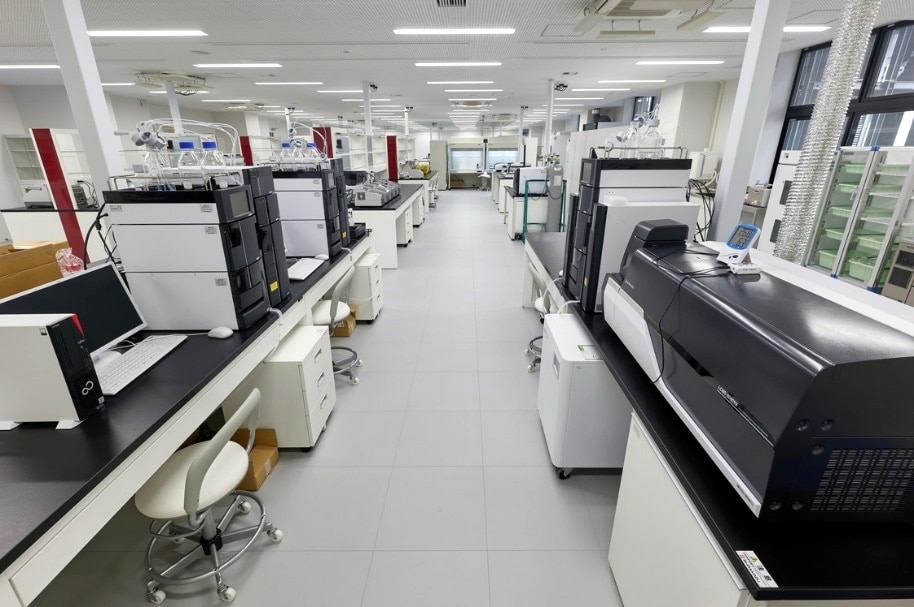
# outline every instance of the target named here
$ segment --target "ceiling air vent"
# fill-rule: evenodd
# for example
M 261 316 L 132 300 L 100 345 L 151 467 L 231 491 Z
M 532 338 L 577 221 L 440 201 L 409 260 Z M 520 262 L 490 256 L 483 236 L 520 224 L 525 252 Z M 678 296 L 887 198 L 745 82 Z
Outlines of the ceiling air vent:
M 437 0 L 437 6 L 440 7 L 450 8 L 453 7 L 466 7 L 467 3 L 467 0 Z

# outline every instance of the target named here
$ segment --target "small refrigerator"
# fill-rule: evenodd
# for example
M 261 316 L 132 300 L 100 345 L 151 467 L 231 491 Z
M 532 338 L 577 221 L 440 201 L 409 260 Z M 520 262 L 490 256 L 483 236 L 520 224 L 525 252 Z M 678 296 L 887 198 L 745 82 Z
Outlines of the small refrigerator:
M 551 314 L 545 316 L 537 406 L 551 460 L 561 478 L 566 478 L 574 468 L 622 468 L 631 417 L 631 406 L 601 357 L 590 336 L 575 316 L 567 314 Z

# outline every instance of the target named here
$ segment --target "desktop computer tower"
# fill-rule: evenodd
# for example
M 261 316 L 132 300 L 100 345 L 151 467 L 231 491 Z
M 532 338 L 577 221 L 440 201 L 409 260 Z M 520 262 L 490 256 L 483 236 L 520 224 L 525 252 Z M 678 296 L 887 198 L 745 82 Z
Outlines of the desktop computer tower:
M 341 251 L 342 247 L 340 204 L 337 191 L 336 176 L 331 169 L 307 170 L 273 172 L 287 257 L 311 257 L 321 254 L 333 257 Z
M 151 330 L 202 330 L 224 325 L 235 330 L 248 328 L 264 316 L 270 306 L 267 279 L 250 185 L 214 190 L 160 191 L 132 190 L 104 192 L 109 216 L 127 283 Z
M 583 159 L 577 204 L 573 208 L 566 242 L 565 287 L 586 312 L 596 313 L 602 311 L 602 295 L 607 275 L 619 272 L 624 251 L 635 225 L 641 221 L 656 219 L 672 219 L 689 226 L 694 226 L 698 218 L 699 204 L 687 201 L 690 160 L 658 159 Z
M 272 166 L 249 167 L 242 171 L 244 182 L 251 186 L 254 203 L 258 240 L 263 256 L 263 262 L 268 293 L 271 306 L 275 307 L 291 295 L 291 288 L 286 260 L 286 254 L 277 196 L 275 190 Z
M 3 397 L 0 401 L 0 426 L 10 429 L 22 422 L 58 422 L 58 429 L 71 428 L 90 415 L 103 408 L 104 398 L 92 360 L 86 345 L 86 340 L 73 314 L 9 314 L 0 316 L 0 377 L 0 383 L 3 387 Z

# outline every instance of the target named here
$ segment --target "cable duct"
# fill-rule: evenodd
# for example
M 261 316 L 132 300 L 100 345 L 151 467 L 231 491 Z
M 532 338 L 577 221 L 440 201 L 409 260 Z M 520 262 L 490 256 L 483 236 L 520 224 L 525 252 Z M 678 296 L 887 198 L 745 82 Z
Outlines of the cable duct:
M 814 230 L 818 205 L 824 194 L 834 153 L 839 143 L 854 84 L 861 67 L 881 0 L 855 0 L 845 4 L 835 38 L 831 47 L 795 177 L 788 196 L 784 222 L 780 230 L 774 254 L 796 264 L 802 261 Z

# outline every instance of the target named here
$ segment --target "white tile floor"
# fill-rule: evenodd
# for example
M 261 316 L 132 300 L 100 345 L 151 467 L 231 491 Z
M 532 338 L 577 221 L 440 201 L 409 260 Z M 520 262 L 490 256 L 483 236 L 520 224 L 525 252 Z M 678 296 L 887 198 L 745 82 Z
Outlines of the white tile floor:
M 238 606 L 379 607 L 616 607 L 621 605 L 606 559 L 619 480 L 615 475 L 581 475 L 559 482 L 551 466 L 536 411 L 537 377 L 526 372 L 525 343 L 542 329 L 535 312 L 519 308 L 524 245 L 509 241 L 488 192 L 441 192 L 439 203 L 409 247 L 399 249 L 400 269 L 384 271 L 385 306 L 378 321 L 360 325 L 346 344 L 355 347 L 365 362 L 359 387 L 338 381 L 338 403 L 325 433 L 312 453 L 282 452 L 279 465 L 260 491 L 272 517 L 286 534 L 281 545 L 261 541 L 255 551 L 226 573 L 227 581 L 238 590 Z M 82 605 L 120 607 L 145 604 L 142 560 L 148 522 L 129 503 L 34 603 L 42 607 Z M 192 607 L 221 605 L 209 584 L 187 589 L 169 588 L 168 605 Z

